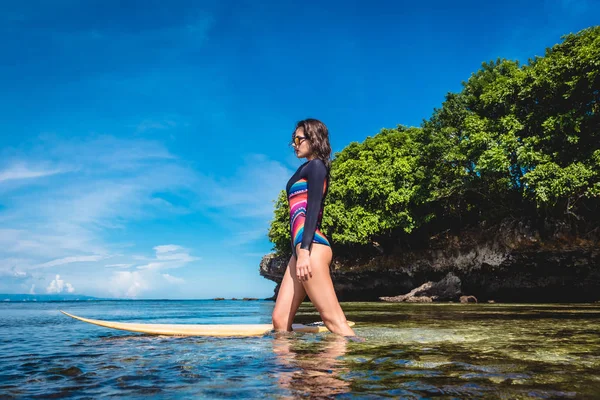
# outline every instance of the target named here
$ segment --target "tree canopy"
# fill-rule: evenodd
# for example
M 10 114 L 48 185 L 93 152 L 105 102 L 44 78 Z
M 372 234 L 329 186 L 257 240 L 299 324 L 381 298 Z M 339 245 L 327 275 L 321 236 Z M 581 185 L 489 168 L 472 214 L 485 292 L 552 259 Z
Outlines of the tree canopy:
M 564 37 L 562 42 L 546 50 L 545 56 L 532 58 L 525 66 L 516 61 L 500 59 L 486 63 L 465 82 L 460 93 L 448 93 L 444 102 L 420 127 L 385 129 L 361 143 L 353 142 L 334 156 L 331 168 L 331 183 L 325 207 L 322 228 L 335 245 L 360 247 L 376 241 L 384 241 L 425 228 L 434 233 L 452 222 L 496 221 L 506 217 L 532 216 L 542 219 L 552 218 L 576 225 L 599 226 L 600 219 L 600 25 Z M 279 254 L 290 253 L 288 201 L 282 190 L 275 206 L 274 218 L 268 236 Z

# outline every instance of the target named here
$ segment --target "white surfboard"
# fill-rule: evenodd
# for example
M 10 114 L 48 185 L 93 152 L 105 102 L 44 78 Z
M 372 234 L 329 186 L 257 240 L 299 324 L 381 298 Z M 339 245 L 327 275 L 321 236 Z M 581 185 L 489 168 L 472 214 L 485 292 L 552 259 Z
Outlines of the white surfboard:
M 261 336 L 266 334 L 273 330 L 272 324 L 196 324 L 161 324 L 129 323 L 117 322 L 84 318 L 60 310 L 61 313 L 78 320 L 88 323 L 108 328 L 127 331 L 158 335 L 185 336 Z M 323 325 L 313 325 L 293 324 L 292 328 L 294 332 L 311 333 L 328 332 L 328 329 Z M 354 326 L 354 322 L 348 321 L 349 326 Z

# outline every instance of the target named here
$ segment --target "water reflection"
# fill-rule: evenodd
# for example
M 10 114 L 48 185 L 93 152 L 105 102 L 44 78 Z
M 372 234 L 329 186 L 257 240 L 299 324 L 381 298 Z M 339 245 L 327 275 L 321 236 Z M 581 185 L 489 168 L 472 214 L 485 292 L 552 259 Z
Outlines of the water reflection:
M 155 398 L 332 398 L 541 399 L 600 399 L 600 305 L 507 305 L 350 303 L 343 306 L 348 318 L 357 322 L 356 333 L 368 340 L 364 343 L 348 342 L 335 334 L 308 334 L 268 335 L 263 338 L 159 337 L 113 331 L 64 318 L 57 309 L 65 306 L 52 303 L 4 305 L 0 305 L 0 398 L 99 398 L 103 397 L 142 398 L 150 394 Z M 103 319 L 121 313 L 146 313 L 154 321 L 172 315 L 212 315 L 214 307 L 211 302 L 161 302 L 123 302 L 79 303 L 74 312 Z M 221 314 L 241 315 L 264 311 L 252 302 L 216 303 Z M 319 314 L 314 308 L 303 305 L 298 314 L 299 324 L 315 321 Z
M 338 335 L 329 335 L 319 336 L 310 340 L 303 340 L 295 334 L 277 333 L 273 340 L 273 350 L 280 368 L 278 375 L 278 383 L 280 387 L 290 394 L 290 398 L 302 397 L 319 398 L 337 396 L 351 392 L 350 383 L 339 377 L 349 371 L 344 362 L 343 357 L 347 351 L 348 340 Z

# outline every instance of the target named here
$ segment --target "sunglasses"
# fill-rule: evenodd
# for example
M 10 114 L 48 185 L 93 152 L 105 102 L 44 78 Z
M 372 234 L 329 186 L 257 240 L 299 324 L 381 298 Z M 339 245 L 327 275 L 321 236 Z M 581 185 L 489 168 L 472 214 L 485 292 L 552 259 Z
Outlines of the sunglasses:
M 295 146 L 299 146 L 303 141 L 307 139 L 307 137 L 303 136 L 294 136 L 293 139 L 293 143 Z

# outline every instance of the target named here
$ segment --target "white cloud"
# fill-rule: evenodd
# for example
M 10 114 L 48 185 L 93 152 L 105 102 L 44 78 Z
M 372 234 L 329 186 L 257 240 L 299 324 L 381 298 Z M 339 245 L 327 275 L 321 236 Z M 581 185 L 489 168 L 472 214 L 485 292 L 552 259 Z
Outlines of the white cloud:
M 285 189 L 285 185 L 293 172 L 279 162 L 272 160 L 261 154 L 254 154 L 245 158 L 244 162 L 238 169 L 233 177 L 210 181 L 206 182 L 207 189 L 212 195 L 205 200 L 213 207 L 227 210 L 238 219 L 256 218 L 266 220 L 272 219 L 273 209 L 273 202 L 277 197 L 280 191 Z M 240 190 L 240 185 L 252 185 L 252 190 Z
M 66 171 L 57 168 L 45 169 L 41 167 L 35 168 L 31 168 L 24 163 L 16 163 L 6 168 L 0 172 L 0 183 L 4 181 L 14 180 L 29 179 L 59 174 Z
M 32 284 L 32 285 L 29 291 L 29 294 L 33 295 L 37 294 L 35 292 L 35 284 Z
M 0 148 L 0 169 L 5 180 L 19 181 L 16 177 L 37 177 L 34 185 L 17 187 L 13 184 L 0 184 L 0 195 L 3 207 L 0 211 L 0 276 L 7 277 L 3 287 L 26 291 L 39 279 L 52 280 L 46 290 L 68 292 L 75 286 L 80 290 L 92 291 L 101 296 L 112 291 L 106 282 L 113 281 L 122 283 L 115 292 L 130 296 L 145 295 L 166 285 L 183 282 L 164 271 L 185 267 L 199 260 L 190 249 L 171 243 L 154 246 L 154 255 L 133 254 L 137 237 L 125 232 L 138 222 L 197 212 L 218 220 L 219 228 L 233 233 L 215 237 L 215 246 L 222 245 L 223 238 L 227 237 L 229 247 L 258 240 L 265 237 L 272 214 L 273 200 L 284 186 L 290 172 L 285 166 L 262 155 L 254 155 L 244 159 L 233 174 L 217 179 L 203 175 L 171 153 L 160 143 L 147 140 L 119 139 L 109 136 L 75 137 L 67 141 L 46 134 L 35 142 L 35 146 L 24 153 L 21 149 Z M 82 280 L 60 285 L 60 280 L 49 278 L 46 272 L 51 267 L 54 273 Z M 74 276 L 68 271 L 75 267 L 89 269 L 93 280 L 80 278 L 80 274 Z M 252 193 L 239 193 L 240 181 L 253 185 Z M 114 269 L 134 269 L 128 275 Z M 249 223 L 256 228 L 248 230 Z
M 73 293 L 75 290 L 73 286 L 71 284 L 60 279 L 60 275 L 56 275 L 55 279 L 49 285 L 46 290 L 48 294 L 54 294 L 63 293 L 63 291 L 65 291 L 69 293 Z
M 196 260 L 197 260 L 197 258 L 191 257 L 188 253 L 184 252 L 183 252 L 178 253 L 162 254 L 157 254 L 157 259 L 158 259 L 162 261 L 171 261 L 190 262 Z
M 189 190 L 187 185 L 195 185 L 195 172 L 184 165 L 163 146 L 159 143 L 145 140 L 122 140 L 107 136 L 102 136 L 85 139 L 73 139 L 68 142 L 45 136 L 36 141 L 36 147 L 25 154 L 14 149 L 1 149 L 0 155 L 12 163 L 3 174 L 4 178 L 19 176 L 40 176 L 37 185 L 16 192 L 14 186 L 0 186 L 4 208 L 0 214 L 0 256 L 15 256 L 29 260 L 19 265 L 20 269 L 26 270 L 64 265 L 76 262 L 96 262 L 111 256 L 115 248 L 120 247 L 119 243 L 108 243 L 103 239 L 107 230 L 122 229 L 132 222 L 170 213 L 180 213 L 186 211 L 156 200 L 154 193 L 159 192 L 175 193 L 179 190 Z M 48 172 L 70 171 L 70 175 L 59 175 L 52 180 L 52 184 L 45 182 L 42 173 L 33 174 L 34 169 L 23 165 L 43 165 Z
M 161 245 L 153 247 L 155 254 L 155 258 L 137 255 L 130 257 L 130 260 L 144 261 L 143 265 L 137 265 L 135 270 L 131 271 L 115 271 L 112 275 L 107 290 L 115 297 L 136 298 L 161 288 L 165 288 L 165 281 L 169 284 L 183 284 L 187 281 L 181 278 L 160 271 L 170 269 L 181 268 L 194 261 L 200 260 L 200 257 L 195 257 L 190 255 L 188 250 L 181 246 L 173 244 Z M 115 267 L 128 268 L 137 264 L 135 263 L 129 263 L 127 264 L 115 264 L 109 265 Z
M 161 245 L 159 246 L 155 246 L 154 249 L 156 252 L 158 254 L 176 251 L 183 249 L 179 246 L 175 245 Z
M 67 257 L 50 261 L 39 265 L 36 267 L 43 268 L 52 267 L 72 263 L 89 262 L 93 262 L 101 260 L 105 258 L 104 256 L 96 255 L 92 255 L 90 256 L 79 256 Z
M 152 287 L 142 273 L 138 271 L 119 271 L 114 273 L 109 283 L 108 291 L 114 296 L 119 297 L 136 298 L 139 294 L 145 290 L 151 289 Z
M 146 293 L 151 292 L 159 288 L 164 288 L 165 281 L 170 285 L 178 285 L 186 283 L 183 278 L 173 276 L 169 274 L 162 274 L 155 270 L 147 270 L 139 271 L 119 271 L 114 273 L 109 283 L 109 291 L 113 296 L 123 298 L 136 298 Z
M 152 269 L 156 270 L 161 269 L 168 269 L 181 267 L 188 263 L 199 260 L 200 258 L 191 256 L 187 250 L 180 246 L 174 245 L 162 245 L 153 247 L 156 253 L 155 259 L 150 259 L 149 262 L 143 265 L 137 266 L 137 269 L 143 270 L 148 269 Z
M 0 260 L 0 276 L 19 279 L 23 279 L 29 276 L 27 272 L 22 270 L 23 267 L 29 264 L 31 260 L 24 258 L 8 257 Z
M 18 278 L 22 278 L 27 276 L 27 273 L 22 271 L 14 270 L 13 269 L 14 273 L 14 276 Z
M 112 268 L 128 268 L 134 265 L 135 264 L 122 263 L 120 264 L 115 264 L 105 265 L 105 267 Z

